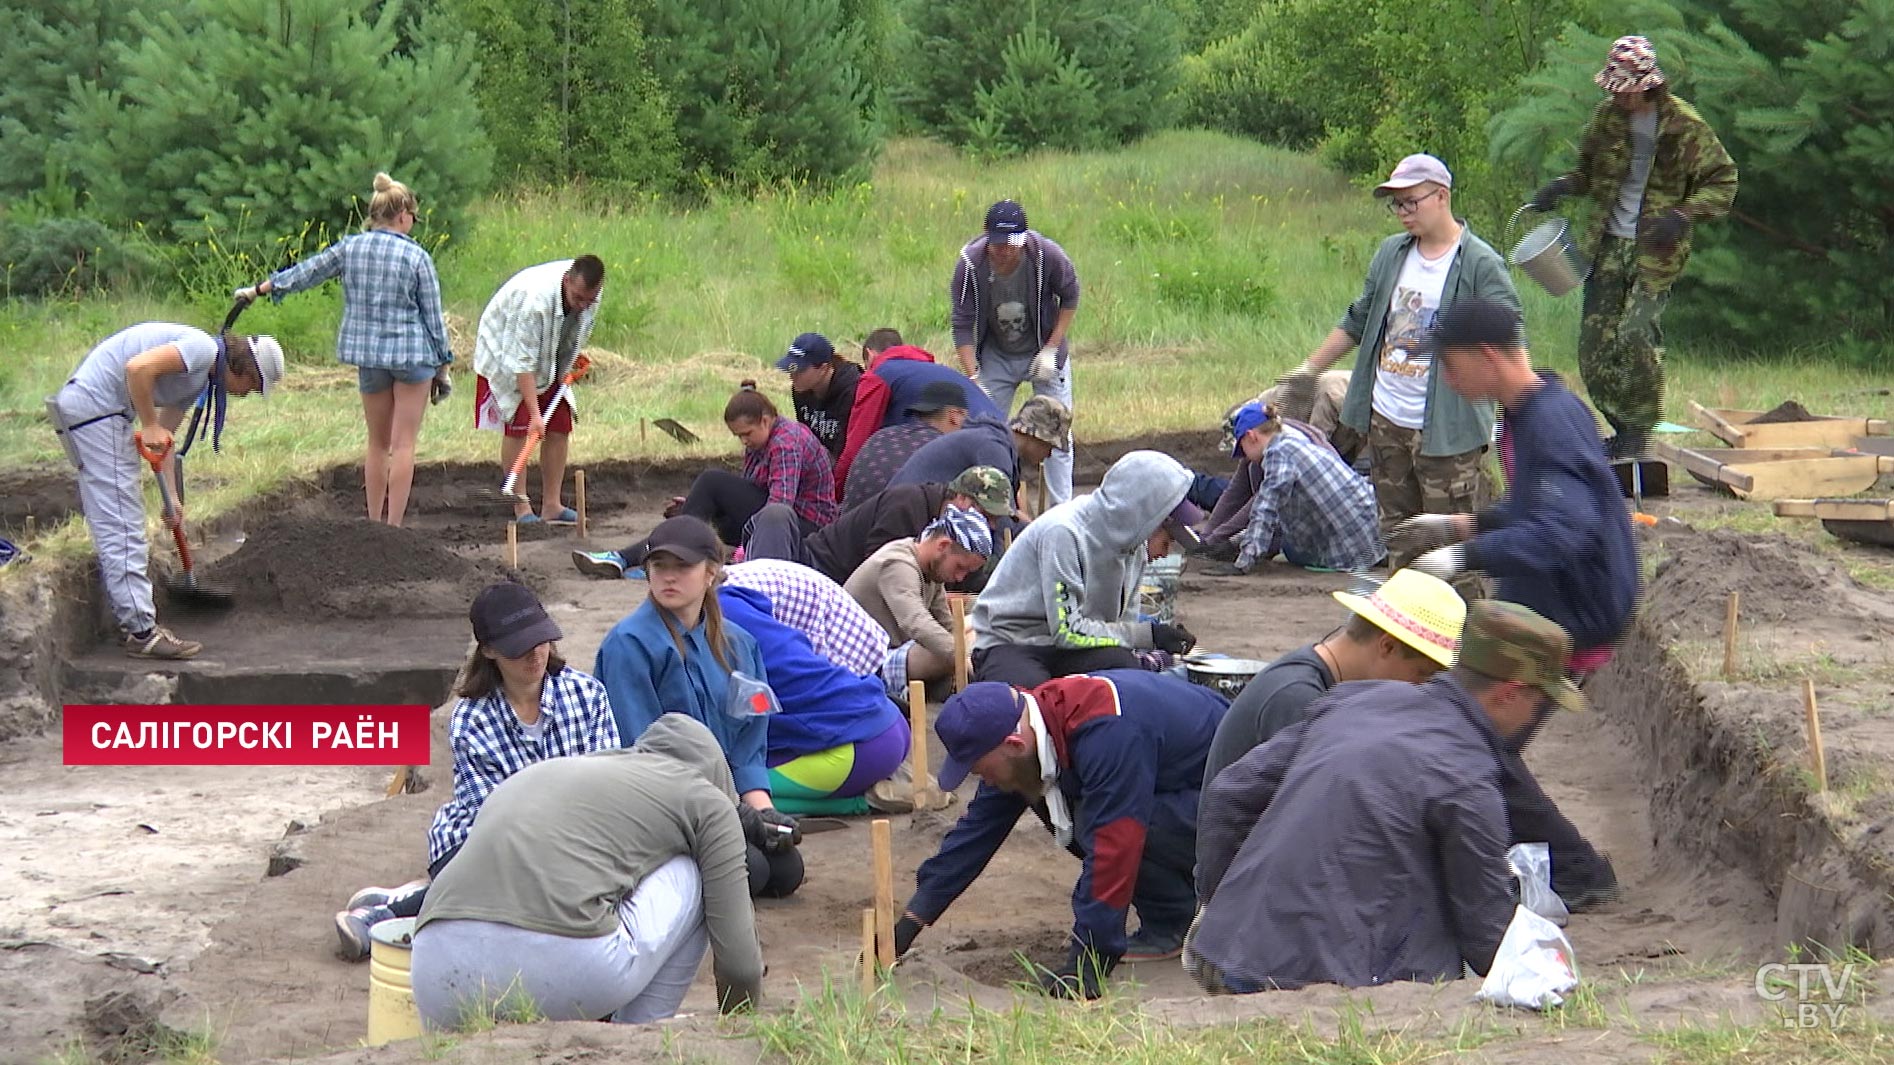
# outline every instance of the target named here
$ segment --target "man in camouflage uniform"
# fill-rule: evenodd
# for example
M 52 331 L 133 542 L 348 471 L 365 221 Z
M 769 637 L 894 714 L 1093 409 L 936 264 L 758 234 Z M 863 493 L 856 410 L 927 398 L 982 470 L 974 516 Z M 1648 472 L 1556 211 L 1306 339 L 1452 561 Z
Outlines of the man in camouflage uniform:
M 1661 414 L 1664 381 L 1663 342 L 1659 321 L 1671 288 L 1689 259 L 1693 224 L 1727 215 L 1737 195 L 1738 171 L 1716 134 L 1689 103 L 1670 94 L 1650 41 L 1641 36 L 1620 37 L 1594 81 L 1611 96 L 1599 104 L 1582 134 L 1576 168 L 1544 185 L 1529 202 L 1537 211 L 1550 212 L 1567 196 L 1588 196 L 1598 210 L 1582 241 L 1593 268 L 1584 286 L 1583 315 L 1578 350 L 1582 378 L 1592 402 L 1614 431 L 1607 450 L 1614 460 L 1640 457 Z

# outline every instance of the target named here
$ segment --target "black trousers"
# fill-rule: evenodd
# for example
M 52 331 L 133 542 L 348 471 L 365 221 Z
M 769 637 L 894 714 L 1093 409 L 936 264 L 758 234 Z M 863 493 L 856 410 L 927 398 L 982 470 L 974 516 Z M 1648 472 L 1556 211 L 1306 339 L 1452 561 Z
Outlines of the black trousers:
M 1550 702 L 1536 714 L 1534 721 L 1508 744 L 1500 760 L 1502 793 L 1511 829 L 1511 843 L 1546 842 L 1551 861 L 1553 890 L 1566 898 L 1615 883 L 1615 875 L 1610 866 L 1543 789 L 1523 760 L 1523 751 L 1556 708 Z
M 1109 669 L 1136 669 L 1141 667 L 1136 655 L 1129 648 L 1118 646 L 1082 650 L 1030 645 L 1003 644 L 975 651 L 972 655 L 972 680 L 1004 682 L 1018 688 L 1031 688 L 1057 677 Z
M 712 469 L 701 472 L 693 482 L 678 513 L 696 517 L 711 525 L 725 545 L 746 546 L 745 555 L 803 561 L 799 542 L 817 528 L 799 516 L 788 505 L 769 503 L 768 492 L 743 476 L 726 470 Z M 620 550 L 619 555 L 626 558 L 642 557 L 643 539 Z M 756 537 L 762 552 L 747 550 L 751 537 Z
M 1201 794 L 1194 790 L 1188 793 L 1157 795 L 1131 899 L 1141 928 L 1157 933 L 1185 934 L 1196 914 L 1198 901 L 1195 883 L 1196 837 L 1194 821 L 1184 819 L 1182 810 L 1195 811 Z M 1041 800 L 1032 808 L 1048 832 L 1054 831 L 1047 805 Z M 1083 861 L 1086 852 L 1076 839 L 1067 849 Z M 1079 808 L 1071 810 L 1076 823 L 1082 816 Z

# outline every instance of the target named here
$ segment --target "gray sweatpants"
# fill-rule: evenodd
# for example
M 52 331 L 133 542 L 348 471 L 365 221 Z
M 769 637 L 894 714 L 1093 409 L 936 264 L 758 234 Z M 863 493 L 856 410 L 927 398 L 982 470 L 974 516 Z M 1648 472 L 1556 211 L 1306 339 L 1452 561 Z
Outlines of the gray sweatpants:
M 147 572 L 149 549 L 145 534 L 146 515 L 141 479 L 149 474 L 148 464 L 138 455 L 133 437 L 133 422 L 128 418 L 111 417 L 68 432 L 82 464 L 77 476 L 81 507 L 92 538 L 103 585 L 119 625 L 128 633 L 145 633 L 157 623 L 152 588 Z
M 1064 369 L 1048 382 L 1037 381 L 1029 377 L 1033 356 L 1018 357 L 1005 355 L 989 345 L 978 354 L 979 381 L 988 396 L 1008 419 L 1013 413 L 1013 402 L 1021 385 L 1030 383 L 1032 395 L 1047 395 L 1057 399 L 1075 413 L 1072 383 L 1073 363 L 1069 355 Z M 1073 436 L 1068 432 L 1064 450 L 1054 450 L 1044 464 L 1049 500 L 1054 505 L 1070 500 L 1073 489 Z
M 609 1016 L 614 1023 L 647 1023 L 675 1015 L 708 949 L 700 870 L 688 856 L 678 856 L 661 865 L 617 905 L 620 927 L 611 934 L 592 938 L 566 937 L 483 920 L 444 920 L 431 922 L 414 936 L 410 973 L 415 1003 L 425 1026 L 432 1030 L 456 1029 L 470 1013 L 503 1015 L 514 1006 L 530 1001 L 538 1017 L 548 1020 L 597 1020 Z

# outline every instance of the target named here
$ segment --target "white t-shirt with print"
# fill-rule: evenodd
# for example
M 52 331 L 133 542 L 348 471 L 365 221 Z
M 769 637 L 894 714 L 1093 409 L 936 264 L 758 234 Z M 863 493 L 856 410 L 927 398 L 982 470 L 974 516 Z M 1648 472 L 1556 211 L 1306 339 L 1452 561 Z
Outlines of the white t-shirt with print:
M 1421 429 L 1426 409 L 1430 364 L 1424 343 L 1440 304 L 1446 279 L 1459 248 L 1457 243 L 1446 253 L 1431 261 L 1422 256 L 1418 241 L 1410 249 L 1395 286 L 1387 312 L 1372 399 L 1373 410 L 1402 428 Z

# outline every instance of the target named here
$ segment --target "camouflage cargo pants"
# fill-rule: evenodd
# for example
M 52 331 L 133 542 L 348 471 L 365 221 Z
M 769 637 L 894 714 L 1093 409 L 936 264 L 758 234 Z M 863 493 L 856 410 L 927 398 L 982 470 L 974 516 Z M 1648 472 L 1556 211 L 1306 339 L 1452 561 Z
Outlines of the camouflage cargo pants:
M 1602 239 L 1592 271 L 1585 284 L 1578 352 L 1581 376 L 1593 405 L 1616 432 L 1646 437 L 1661 417 L 1664 382 L 1663 343 L 1659 320 L 1669 293 L 1653 291 L 1639 283 L 1636 242 L 1607 236 Z
M 1417 513 L 1474 513 L 1490 499 L 1490 488 L 1485 468 L 1486 447 L 1452 456 L 1421 455 L 1421 431 L 1401 427 L 1374 412 L 1367 441 L 1371 464 L 1369 479 L 1375 493 L 1383 544 L 1389 543 L 1394 526 Z M 1483 583 L 1477 575 L 1466 575 L 1454 584 L 1468 602 L 1484 597 Z M 1414 559 L 1405 552 L 1390 552 L 1389 569 L 1400 569 Z

